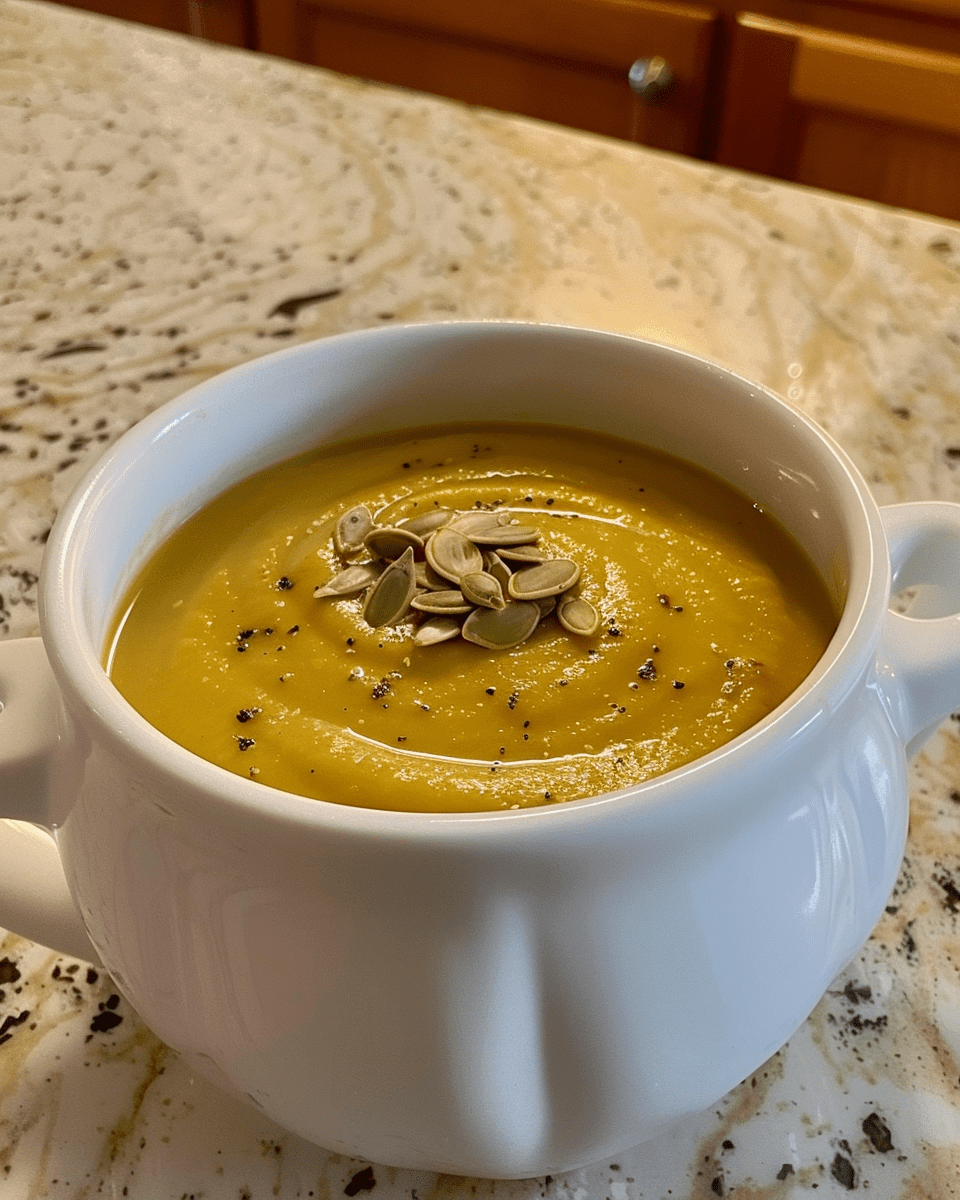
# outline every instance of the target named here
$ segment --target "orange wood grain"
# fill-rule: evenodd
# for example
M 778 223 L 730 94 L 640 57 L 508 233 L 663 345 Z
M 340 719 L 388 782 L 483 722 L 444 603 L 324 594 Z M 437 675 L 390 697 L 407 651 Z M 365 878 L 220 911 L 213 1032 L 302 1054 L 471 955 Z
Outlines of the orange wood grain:
M 741 14 L 736 25 L 717 158 L 724 164 L 960 220 L 960 56 L 896 45 L 772 19 L 755 14 Z

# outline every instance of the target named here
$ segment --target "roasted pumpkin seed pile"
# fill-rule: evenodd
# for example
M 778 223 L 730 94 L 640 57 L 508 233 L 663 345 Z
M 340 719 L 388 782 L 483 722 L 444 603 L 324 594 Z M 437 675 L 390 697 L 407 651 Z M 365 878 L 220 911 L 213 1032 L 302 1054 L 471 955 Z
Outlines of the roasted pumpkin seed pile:
M 360 505 L 340 515 L 333 533 L 334 549 L 347 566 L 313 594 L 317 599 L 363 596 L 363 618 L 373 628 L 414 620 L 413 642 L 424 647 L 459 637 L 489 649 L 510 649 L 525 641 L 543 619 L 554 613 L 561 626 L 574 636 L 596 635 L 602 620 L 593 605 L 579 594 L 580 566 L 569 558 L 554 558 L 539 546 L 541 531 L 504 510 L 476 509 L 465 511 L 438 509 L 388 527 L 377 525 L 367 507 Z

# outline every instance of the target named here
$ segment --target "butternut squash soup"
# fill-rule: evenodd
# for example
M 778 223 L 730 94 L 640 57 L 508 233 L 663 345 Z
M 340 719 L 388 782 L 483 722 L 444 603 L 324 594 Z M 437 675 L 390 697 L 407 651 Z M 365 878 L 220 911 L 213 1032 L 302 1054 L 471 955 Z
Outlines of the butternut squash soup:
M 146 565 L 119 609 L 106 659 L 118 690 L 159 730 L 205 759 L 274 788 L 344 804 L 414 811 L 510 809 L 602 794 L 671 770 L 729 741 L 771 711 L 797 687 L 821 656 L 837 622 L 826 588 L 798 545 L 750 499 L 687 463 L 612 438 L 551 427 L 494 425 L 432 429 L 323 448 L 275 466 L 231 488 L 177 530 Z

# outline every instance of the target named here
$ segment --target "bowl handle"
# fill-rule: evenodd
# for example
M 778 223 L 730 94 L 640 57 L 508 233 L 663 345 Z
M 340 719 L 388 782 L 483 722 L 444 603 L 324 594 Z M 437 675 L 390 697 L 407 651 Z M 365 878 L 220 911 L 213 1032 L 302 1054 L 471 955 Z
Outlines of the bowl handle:
M 946 502 L 919 502 L 888 506 L 881 509 L 891 559 L 893 595 L 907 593 L 903 612 L 888 610 L 880 646 L 879 669 L 881 684 L 897 729 L 911 758 L 953 708 L 960 706 L 960 505 Z
M 53 804 L 63 801 L 62 789 L 70 787 L 69 776 L 76 765 L 76 746 L 63 708 L 58 687 L 40 638 L 27 638 L 0 642 L 0 926 L 84 961 L 98 961 L 67 886 L 53 831 Z

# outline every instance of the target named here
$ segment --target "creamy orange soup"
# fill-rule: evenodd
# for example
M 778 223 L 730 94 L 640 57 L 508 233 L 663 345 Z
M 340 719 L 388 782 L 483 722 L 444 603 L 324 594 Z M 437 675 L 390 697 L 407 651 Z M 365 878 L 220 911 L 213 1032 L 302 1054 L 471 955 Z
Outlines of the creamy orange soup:
M 686 463 L 614 439 L 553 428 L 503 425 L 429 430 L 320 449 L 266 470 L 229 490 L 176 531 L 143 569 L 118 611 L 106 658 L 113 681 L 136 709 L 174 741 L 233 772 L 286 791 L 346 804 L 412 811 L 486 810 L 555 803 L 608 792 L 673 769 L 727 742 L 767 714 L 795 689 L 823 653 L 837 619 L 822 581 L 796 544 L 748 498 Z M 335 549 L 332 533 L 340 515 L 364 504 L 381 527 L 437 509 L 496 511 L 505 523 L 537 527 L 539 549 L 582 568 L 575 589 L 600 616 L 596 633 L 570 633 L 553 614 L 543 616 L 529 639 L 512 649 L 488 649 L 459 637 L 433 645 L 417 645 L 412 618 L 373 628 L 364 619 L 364 596 L 314 598 L 314 592 L 350 564 Z

